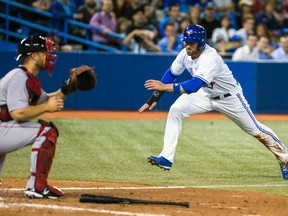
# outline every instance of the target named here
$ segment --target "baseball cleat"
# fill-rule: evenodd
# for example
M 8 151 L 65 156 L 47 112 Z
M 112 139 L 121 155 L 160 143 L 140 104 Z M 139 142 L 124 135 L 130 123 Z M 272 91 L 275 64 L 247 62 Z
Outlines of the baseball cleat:
M 39 191 L 35 189 L 27 188 L 24 193 L 25 193 L 26 196 L 30 198 L 41 198 L 56 199 L 60 197 L 64 196 L 64 193 L 59 189 L 55 187 L 48 185 L 44 188 L 44 190 L 43 191 Z
M 281 170 L 283 179 L 288 179 L 288 163 L 287 163 L 283 165 L 280 165 Z
M 161 156 L 152 156 L 152 155 L 148 157 L 148 163 L 151 163 L 151 165 L 155 165 L 165 170 L 170 170 L 172 166 L 172 163 L 165 158 Z

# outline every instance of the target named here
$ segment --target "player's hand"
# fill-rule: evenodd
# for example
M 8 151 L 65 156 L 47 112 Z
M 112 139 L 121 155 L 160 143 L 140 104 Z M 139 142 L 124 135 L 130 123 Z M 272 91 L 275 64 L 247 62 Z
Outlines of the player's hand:
M 141 113 L 148 109 L 151 110 L 157 105 L 157 102 L 153 102 L 150 107 L 149 104 L 145 103 L 138 111 Z
M 63 99 L 62 99 L 58 97 L 49 97 L 47 101 L 46 100 L 46 104 L 47 112 L 54 112 L 62 110 L 64 106 L 64 103 Z
M 165 85 L 161 82 L 157 80 L 147 80 L 144 85 L 147 90 L 152 90 L 165 91 Z

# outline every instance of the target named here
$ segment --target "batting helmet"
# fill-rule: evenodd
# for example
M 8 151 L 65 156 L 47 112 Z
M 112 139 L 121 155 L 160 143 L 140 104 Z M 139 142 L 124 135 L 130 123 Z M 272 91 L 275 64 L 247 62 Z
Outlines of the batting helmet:
M 196 25 L 192 24 L 192 25 L 187 26 L 184 31 L 182 41 L 187 42 L 197 42 L 198 44 L 198 48 L 199 50 L 203 50 L 205 48 L 206 40 L 206 32 L 205 28 L 200 25 Z
M 46 56 L 43 63 L 43 69 L 47 69 L 48 72 L 51 77 L 52 75 L 52 71 L 56 63 L 58 56 L 54 54 L 50 53 L 56 49 L 55 43 L 50 39 L 46 37 L 40 36 L 32 36 L 22 39 L 18 45 L 18 56 L 16 57 L 16 61 L 17 61 L 22 57 L 31 55 L 33 52 L 37 52 L 46 51 Z

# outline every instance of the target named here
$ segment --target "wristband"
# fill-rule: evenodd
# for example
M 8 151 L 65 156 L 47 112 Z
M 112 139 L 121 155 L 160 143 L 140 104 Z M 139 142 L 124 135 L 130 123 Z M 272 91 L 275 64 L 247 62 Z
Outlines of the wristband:
M 173 83 L 173 89 L 174 93 L 180 93 L 180 87 L 181 87 L 180 83 Z
M 65 95 L 67 96 L 70 92 L 69 87 L 67 84 L 67 82 L 64 82 L 63 86 L 61 88 L 61 92 Z
M 160 98 L 161 98 L 164 93 L 164 91 L 161 91 L 155 90 L 151 96 L 147 101 L 146 103 L 150 106 L 155 102 L 159 103 L 158 102 Z

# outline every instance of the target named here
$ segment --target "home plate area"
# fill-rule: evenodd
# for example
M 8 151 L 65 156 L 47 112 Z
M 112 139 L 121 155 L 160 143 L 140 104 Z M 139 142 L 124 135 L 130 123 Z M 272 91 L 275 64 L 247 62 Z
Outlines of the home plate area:
M 1 179 L 0 190 L 0 215 L 10 216 L 19 215 L 23 216 L 27 215 L 32 216 L 47 215 L 51 216 L 58 215 L 65 215 L 69 216 L 78 215 L 117 215 L 154 216 L 175 215 L 179 216 L 192 215 L 217 215 L 227 215 L 231 216 L 236 215 L 276 215 L 282 215 L 287 209 L 288 201 L 287 197 L 247 192 L 240 192 L 221 190 L 221 186 L 216 186 L 212 189 L 204 186 L 198 187 L 185 187 L 181 186 L 177 187 L 137 185 L 108 183 L 67 181 L 56 181 L 50 180 L 49 183 L 63 190 L 66 196 L 55 200 L 45 199 L 31 199 L 24 196 L 24 188 L 26 183 L 26 179 Z M 125 203 L 110 204 L 80 202 L 80 194 L 88 194 L 100 196 L 110 196 L 131 199 L 169 202 L 189 202 L 189 208 L 181 205 L 157 204 Z M 261 185 L 255 185 L 252 187 L 261 187 Z M 237 187 L 246 187 L 244 185 Z

